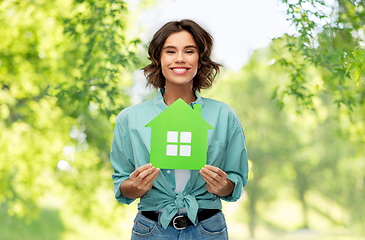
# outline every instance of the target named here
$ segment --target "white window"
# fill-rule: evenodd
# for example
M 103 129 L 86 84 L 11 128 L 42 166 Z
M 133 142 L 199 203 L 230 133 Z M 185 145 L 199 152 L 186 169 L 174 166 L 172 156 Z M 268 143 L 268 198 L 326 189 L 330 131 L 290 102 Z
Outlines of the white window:
M 180 135 L 180 142 L 183 143 L 191 143 L 191 132 L 181 132 Z
M 170 142 L 174 143 L 177 143 L 178 141 L 178 132 L 176 131 L 168 131 L 167 134 L 167 142 L 172 143 Z
M 166 150 L 166 155 L 171 156 L 177 156 L 177 145 L 167 145 Z
M 188 158 L 191 154 L 191 146 L 189 145 L 180 145 L 180 156 L 188 156 Z
M 180 132 L 180 135 L 178 131 L 167 131 L 167 143 L 169 143 L 166 147 L 166 155 L 169 156 L 178 156 L 178 149 L 179 151 L 179 156 L 185 156 L 190 157 L 191 155 L 191 145 L 186 144 L 191 142 L 192 133 L 190 132 Z M 172 143 L 177 143 L 175 144 L 170 144 Z

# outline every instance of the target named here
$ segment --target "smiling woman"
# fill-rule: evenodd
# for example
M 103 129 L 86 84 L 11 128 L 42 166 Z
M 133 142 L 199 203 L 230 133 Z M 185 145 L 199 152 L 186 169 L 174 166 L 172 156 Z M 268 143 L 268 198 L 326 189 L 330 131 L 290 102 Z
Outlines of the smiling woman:
M 193 88 L 198 91 L 211 87 L 214 79 L 217 74 L 221 65 L 211 60 L 211 55 L 213 47 L 213 39 L 211 35 L 197 24 L 190 20 L 183 20 L 179 22 L 168 22 L 159 30 L 155 33 L 154 37 L 150 43 L 148 53 L 152 62 L 143 69 L 148 82 L 147 84 L 161 89 L 165 87 L 165 77 L 161 70 L 161 56 L 165 47 L 169 45 L 165 42 L 170 37 L 170 45 L 174 34 L 186 32 L 184 35 L 187 38 L 185 43 L 181 41 L 179 43 L 183 45 L 185 44 L 186 50 L 195 50 L 199 57 L 198 70 L 195 76 L 194 75 Z M 186 34 L 186 33 L 190 33 L 190 38 Z M 171 45 L 178 44 L 178 42 L 175 42 Z M 177 49 L 168 49 L 172 51 Z
M 114 171 L 113 176 L 115 196 L 119 202 L 129 204 L 140 197 L 139 211 L 135 219 L 131 239 L 228 239 L 226 223 L 222 211 L 221 199 L 227 201 L 236 201 L 241 197 L 243 187 L 247 184 L 248 166 L 244 134 L 242 127 L 234 110 L 226 104 L 210 99 L 200 97 L 197 92 L 204 88 L 209 88 L 219 70 L 220 64 L 213 62 L 210 58 L 213 42 L 213 37 L 191 19 L 166 23 L 154 36 L 149 46 L 150 64 L 143 69 L 149 84 L 161 90 L 155 99 L 124 109 L 117 117 L 110 158 Z M 206 157 L 206 165 L 199 170 L 175 169 L 157 169 L 150 163 L 151 146 L 151 132 L 145 129 L 145 125 L 175 102 L 180 102 L 188 109 L 201 112 L 201 118 L 211 125 L 210 131 L 206 140 L 209 145 L 193 145 L 193 133 L 185 131 L 178 133 L 177 129 L 172 129 L 165 132 L 161 130 L 157 132 L 168 139 L 169 145 L 160 149 L 167 149 L 166 155 L 177 156 L 177 143 L 188 143 L 180 145 L 180 156 L 189 157 L 193 147 L 198 147 Z M 185 123 L 191 121 L 197 125 L 196 118 L 190 118 L 183 120 L 179 119 L 173 122 L 180 127 Z
M 199 56 L 195 41 L 190 33 L 186 31 L 182 31 L 177 33 L 172 34 L 166 39 L 161 55 L 161 67 L 162 73 L 165 78 L 165 97 L 171 95 L 173 91 L 179 91 L 183 90 L 191 92 L 191 89 L 193 89 L 193 79 L 197 73 L 199 62 Z M 196 100 L 195 95 L 191 94 L 191 102 Z M 165 102 L 169 106 L 174 102 Z

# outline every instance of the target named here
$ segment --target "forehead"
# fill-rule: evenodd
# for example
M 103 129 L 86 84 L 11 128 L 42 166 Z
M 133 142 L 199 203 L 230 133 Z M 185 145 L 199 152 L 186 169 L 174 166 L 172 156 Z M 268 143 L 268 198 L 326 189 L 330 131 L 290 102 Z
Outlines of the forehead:
M 196 48 L 196 43 L 193 37 L 189 32 L 185 31 L 181 31 L 181 32 L 172 33 L 165 41 L 164 45 L 163 45 L 164 47 L 169 46 L 180 47 L 191 46 L 195 46 Z

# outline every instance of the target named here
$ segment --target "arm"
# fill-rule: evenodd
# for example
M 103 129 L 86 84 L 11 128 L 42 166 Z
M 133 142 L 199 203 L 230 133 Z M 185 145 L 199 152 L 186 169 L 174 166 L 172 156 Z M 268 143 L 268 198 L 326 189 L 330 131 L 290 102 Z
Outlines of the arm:
M 208 192 L 222 197 L 230 195 L 233 191 L 235 185 L 228 179 L 227 178 L 227 174 L 219 168 L 209 165 L 205 165 L 200 171 L 200 173 L 205 181 L 207 182 L 207 186 L 206 187 Z
M 117 118 L 113 139 L 110 159 L 114 172 L 112 175 L 115 195 L 116 199 L 120 202 L 125 204 L 129 204 L 137 198 L 142 197 L 146 192 L 152 188 L 152 184 L 158 175 L 160 170 L 155 168 L 150 164 L 146 164 L 136 169 L 134 155 L 133 150 L 134 152 L 132 141 L 128 129 L 128 123 L 125 111 L 123 111 Z
M 160 169 L 155 169 L 150 163 L 136 169 L 129 177 L 129 179 L 125 180 L 120 186 L 120 191 L 123 196 L 129 198 L 139 198 L 143 196 L 146 192 L 152 188 L 152 184 L 154 180 L 155 180 L 159 173 Z
M 138 174 L 142 167 L 138 168 L 136 166 L 136 161 L 133 156 L 135 156 L 131 137 L 130 138 L 127 114 L 125 110 L 118 115 L 115 127 L 113 138 L 112 147 L 110 155 L 110 159 L 114 172 L 112 175 L 115 196 L 118 201 L 125 204 L 129 204 L 133 202 L 139 195 L 143 196 L 145 192 L 141 195 L 141 193 L 137 194 L 132 194 L 136 192 L 132 189 L 132 185 L 127 184 L 132 182 L 130 178 L 140 177 L 144 176 L 141 180 L 147 175 L 142 175 Z M 126 186 L 126 189 L 121 185 Z M 147 169 L 142 169 L 142 171 Z
M 237 201 L 243 193 L 243 189 L 247 183 L 248 173 L 248 161 L 245 140 L 244 132 L 238 118 L 237 119 L 236 123 L 229 135 L 226 149 L 225 162 L 222 168 L 225 172 L 227 174 L 227 178 L 234 184 L 234 188 L 231 194 L 220 198 L 229 202 Z
M 231 121 L 228 122 L 229 129 L 231 129 L 227 137 L 227 145 L 225 151 L 225 159 L 224 163 L 220 168 L 207 165 L 199 172 L 207 183 L 207 191 L 221 197 L 222 200 L 229 201 L 237 201 L 240 197 L 247 182 L 248 168 L 248 163 L 245 140 L 244 133 L 238 118 L 233 109 Z

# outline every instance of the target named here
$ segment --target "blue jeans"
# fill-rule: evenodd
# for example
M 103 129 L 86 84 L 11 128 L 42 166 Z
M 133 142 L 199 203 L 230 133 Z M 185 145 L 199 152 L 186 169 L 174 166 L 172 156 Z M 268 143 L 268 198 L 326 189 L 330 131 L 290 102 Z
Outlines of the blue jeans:
M 207 219 L 200 222 L 198 220 L 196 225 L 190 226 L 182 230 L 176 230 L 173 226 L 169 225 L 167 229 L 163 228 L 159 221 L 156 222 L 147 218 L 138 212 L 136 217 L 134 223 L 132 230 L 132 235 L 131 240 L 156 240 L 165 239 L 174 240 L 172 239 L 181 240 L 228 240 L 228 235 L 226 223 L 223 212 L 219 212 Z M 159 217 L 160 220 L 161 213 Z

